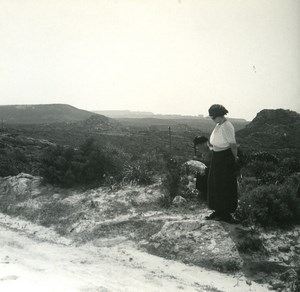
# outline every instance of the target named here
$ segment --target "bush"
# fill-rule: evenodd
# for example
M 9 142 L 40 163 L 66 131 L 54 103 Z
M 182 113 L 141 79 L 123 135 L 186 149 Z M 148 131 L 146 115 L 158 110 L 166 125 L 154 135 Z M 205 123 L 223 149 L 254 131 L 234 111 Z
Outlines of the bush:
M 136 162 L 130 163 L 125 165 L 124 168 L 123 172 L 124 180 L 131 183 L 135 183 L 143 185 L 148 185 L 154 182 L 153 175 L 152 171 L 148 169 L 146 165 L 141 162 L 143 161 L 138 161 Z
M 164 189 L 165 195 L 167 199 L 166 200 L 171 202 L 179 193 L 179 189 L 181 176 L 180 166 L 179 168 L 177 161 L 173 159 L 168 159 L 166 166 L 167 169 L 166 174 L 162 181 L 162 185 Z
M 19 172 L 19 170 L 14 162 L 10 157 L 10 155 L 5 152 L 5 154 L 0 154 L 0 177 L 3 177 L 11 175 L 17 175 Z
M 287 158 L 283 159 L 280 163 L 280 173 L 284 176 L 289 176 L 294 173 L 299 172 L 300 172 L 300 163 L 299 159 L 293 157 L 291 158 Z
M 298 158 L 292 157 L 288 157 L 280 160 L 275 156 L 266 152 L 259 152 L 251 155 L 246 168 L 243 169 L 243 176 L 250 177 L 255 177 L 258 181 L 260 185 L 273 184 L 281 184 L 285 182 L 288 178 L 288 177 L 294 173 L 300 172 L 300 162 Z
M 268 173 L 275 173 L 277 170 L 277 165 L 276 165 L 272 162 L 261 161 L 259 160 L 255 160 L 250 162 L 249 162 L 245 171 L 244 170 L 244 175 L 252 177 L 250 176 L 252 176 L 256 178 L 256 179 L 260 179 L 263 180 L 264 176 Z M 264 183 L 267 183 L 267 181 L 264 181 Z
M 279 162 L 278 158 L 274 155 L 267 152 L 261 151 L 262 152 L 257 152 L 251 155 L 250 158 L 252 160 L 257 161 L 261 161 L 265 162 L 270 163 L 270 162 L 276 164 Z
M 129 160 L 124 164 L 123 175 L 123 180 L 128 182 L 132 182 L 144 185 L 152 184 L 155 180 L 155 176 L 165 174 L 166 170 L 166 163 L 162 155 L 155 151 L 151 151 L 144 154 L 137 155 L 133 155 L 130 160 Z
M 258 179 L 257 179 L 254 177 L 243 177 L 242 179 L 238 181 L 239 185 L 238 184 L 239 193 L 245 194 L 243 193 L 248 193 L 259 186 L 260 185 Z
M 286 224 L 292 224 L 298 222 L 300 218 L 300 200 L 296 194 L 296 189 L 295 185 L 288 183 L 280 185 L 269 185 L 259 186 L 243 194 L 240 199 L 239 206 L 236 212 L 237 217 L 241 220 L 253 224 L 259 223 L 263 226 L 274 225 L 282 226 Z
M 42 158 L 42 175 L 46 181 L 66 187 L 70 187 L 76 185 L 93 185 L 101 183 L 107 174 L 111 176 L 120 177 L 120 173 L 122 172 L 123 162 L 115 149 L 109 149 L 106 147 L 100 147 L 94 139 L 88 138 L 81 146 L 78 150 L 76 150 L 70 147 L 57 146 L 50 146 L 45 152 Z

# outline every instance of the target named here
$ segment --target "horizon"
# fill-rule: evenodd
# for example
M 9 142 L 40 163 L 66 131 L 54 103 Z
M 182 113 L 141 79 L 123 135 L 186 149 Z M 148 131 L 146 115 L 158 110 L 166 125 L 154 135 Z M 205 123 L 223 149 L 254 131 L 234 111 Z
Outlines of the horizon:
M 117 109 L 107 109 L 101 110 L 97 109 L 89 110 L 81 108 L 75 106 L 70 104 L 60 103 L 40 103 L 36 104 L 0 104 L 0 108 L 2 106 L 22 106 L 26 107 L 45 105 L 65 105 L 73 107 L 79 110 L 81 110 L 88 111 L 93 113 L 102 112 L 120 112 L 136 114 L 137 113 L 144 114 L 148 114 L 156 116 L 180 116 L 184 117 L 203 118 L 209 118 L 209 116 L 204 114 L 192 115 L 176 113 L 157 113 L 149 111 L 137 110 L 121 109 L 115 110 Z M 297 112 L 295 113 L 300 114 L 299 112 L 290 109 L 284 108 L 276 108 L 272 109 L 268 108 L 264 108 L 266 109 L 262 109 L 256 113 L 254 118 L 250 120 L 246 119 L 243 117 L 239 117 L 228 115 L 225 116 L 230 119 L 235 119 L 246 120 L 247 122 L 251 122 L 256 116 L 257 114 L 263 110 L 276 110 L 280 109 L 292 111 Z
M 0 92 L 2 105 L 17 104 L 69 104 L 87 111 L 114 109 L 118 110 L 145 111 L 166 115 L 206 115 L 211 104 L 223 104 L 229 112 L 228 116 L 252 120 L 260 110 L 283 108 L 300 113 L 300 0 L 229 0 L 225 2 L 216 0 L 152 0 L 136 1 L 132 0 L 114 1 L 55 0 L 49 1 L 23 0 L 0 0 L 0 34 L 2 42 L 0 49 Z

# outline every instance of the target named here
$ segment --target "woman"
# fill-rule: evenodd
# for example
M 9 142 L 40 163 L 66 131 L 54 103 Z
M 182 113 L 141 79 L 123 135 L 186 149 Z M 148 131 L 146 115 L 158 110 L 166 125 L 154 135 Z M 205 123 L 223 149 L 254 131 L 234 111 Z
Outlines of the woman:
M 216 125 L 210 137 L 210 143 L 213 147 L 213 151 L 211 165 L 208 177 L 208 207 L 215 211 L 210 215 L 205 218 L 207 219 L 220 220 L 233 223 L 234 220 L 231 215 L 237 208 L 237 182 L 235 168 L 235 164 L 238 159 L 234 127 L 225 117 L 228 112 L 224 106 L 218 104 L 214 104 L 209 109 L 209 115 L 216 124 Z

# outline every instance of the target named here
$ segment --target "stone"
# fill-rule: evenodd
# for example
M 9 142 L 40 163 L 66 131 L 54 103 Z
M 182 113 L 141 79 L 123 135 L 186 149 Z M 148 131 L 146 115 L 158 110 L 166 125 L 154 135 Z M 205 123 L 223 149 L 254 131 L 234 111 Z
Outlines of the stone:
M 279 246 L 278 249 L 279 251 L 287 253 L 288 252 L 292 249 L 291 248 L 289 245 L 281 245 L 283 246 Z
M 28 184 L 28 178 L 18 178 L 13 184 L 12 190 L 16 193 L 17 196 L 21 195 L 25 195 L 28 191 L 28 187 L 27 182 Z
M 234 243 L 223 228 L 219 222 L 213 224 L 211 221 L 189 220 L 176 221 L 166 222 L 159 232 L 150 237 L 147 244 L 143 244 L 143 246 L 149 253 L 171 259 L 182 261 L 182 262 L 187 261 L 198 266 L 205 267 L 224 272 L 241 270 L 243 262 L 238 252 Z M 208 226 L 212 228 L 207 228 Z
M 56 200 L 60 199 L 61 195 L 60 197 L 60 194 L 56 193 L 54 194 L 53 194 L 52 198 Z
M 180 196 L 176 196 L 173 200 L 172 203 L 176 206 L 181 206 L 185 204 L 186 203 L 186 199 L 184 199 L 184 198 Z

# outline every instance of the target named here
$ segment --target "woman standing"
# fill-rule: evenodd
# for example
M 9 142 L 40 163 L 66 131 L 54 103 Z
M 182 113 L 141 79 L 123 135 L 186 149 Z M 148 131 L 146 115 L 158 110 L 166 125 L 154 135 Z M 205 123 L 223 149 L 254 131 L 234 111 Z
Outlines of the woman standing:
M 231 215 L 237 209 L 237 181 L 235 169 L 235 164 L 238 158 L 237 155 L 237 147 L 235 137 L 235 133 L 233 125 L 224 117 L 228 112 L 224 106 L 218 104 L 214 104 L 209 109 L 209 115 L 216 124 L 216 125 L 210 137 L 210 143 L 213 147 L 213 151 L 211 165 L 208 177 L 208 207 L 215 211 L 210 215 L 205 218 L 208 219 L 219 220 L 233 223 L 234 220 Z

